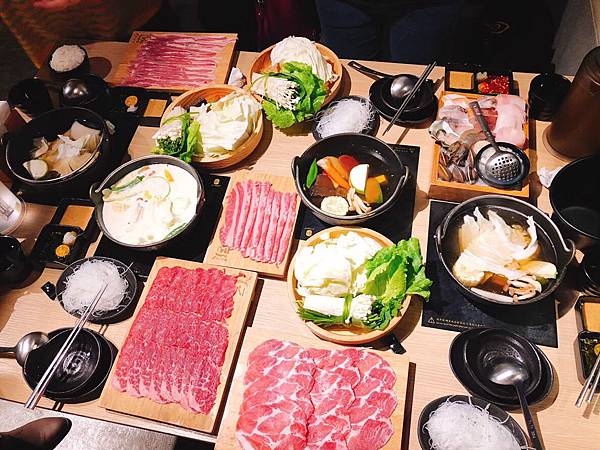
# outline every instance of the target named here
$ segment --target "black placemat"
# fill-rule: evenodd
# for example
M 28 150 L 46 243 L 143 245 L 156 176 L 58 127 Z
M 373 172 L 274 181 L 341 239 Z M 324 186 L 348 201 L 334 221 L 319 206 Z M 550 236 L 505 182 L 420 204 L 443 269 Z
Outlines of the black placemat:
M 367 223 L 368 228 L 375 230 L 395 242 L 409 238 L 412 233 L 412 225 L 414 210 L 419 154 L 419 147 L 413 146 L 390 144 L 391 148 L 399 154 L 400 158 L 409 170 L 410 174 L 405 186 L 396 204 L 385 213 Z M 316 233 L 333 226 L 318 219 L 313 212 L 302 204 L 300 208 L 296 230 L 296 239 L 305 240 Z
M 430 205 L 430 210 L 426 267 L 426 272 L 429 278 L 434 280 L 429 301 L 423 303 L 422 326 L 437 328 L 460 332 L 477 327 L 496 327 L 506 329 L 516 333 L 540 345 L 558 347 L 556 316 L 554 297 L 551 296 L 540 302 L 520 306 L 482 305 L 474 303 L 460 293 L 455 282 L 448 273 L 441 262 L 437 253 L 433 236 L 438 225 L 449 211 L 454 207 L 457 203 L 438 201 L 433 200 Z
M 194 228 L 190 233 L 191 238 L 182 240 L 157 251 L 148 252 L 131 249 L 120 245 L 103 236 L 100 241 L 94 255 L 112 257 L 127 265 L 131 264 L 132 270 L 139 276 L 144 278 L 148 275 L 157 256 L 165 256 L 199 262 L 203 261 L 208 246 L 218 222 L 225 194 L 230 178 L 226 176 L 217 176 L 198 172 L 205 188 L 205 203 Z

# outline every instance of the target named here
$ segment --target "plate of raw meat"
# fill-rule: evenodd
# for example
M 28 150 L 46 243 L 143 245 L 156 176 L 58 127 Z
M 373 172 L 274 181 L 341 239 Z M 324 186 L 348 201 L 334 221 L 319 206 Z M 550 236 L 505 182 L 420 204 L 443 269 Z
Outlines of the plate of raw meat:
M 282 339 L 273 339 L 272 336 L 281 336 L 280 331 L 249 328 L 246 334 L 216 444 L 217 450 L 283 448 L 290 450 L 310 448 L 323 448 L 325 442 L 333 448 L 362 449 L 398 449 L 401 445 L 409 361 L 406 357 L 358 348 L 348 348 L 304 337 L 287 335 Z
M 214 428 L 222 404 L 224 392 L 256 283 L 256 273 L 211 266 L 205 264 L 168 258 L 158 258 L 153 266 L 125 341 L 119 345 L 119 355 L 100 399 L 100 405 L 107 409 L 211 433 Z

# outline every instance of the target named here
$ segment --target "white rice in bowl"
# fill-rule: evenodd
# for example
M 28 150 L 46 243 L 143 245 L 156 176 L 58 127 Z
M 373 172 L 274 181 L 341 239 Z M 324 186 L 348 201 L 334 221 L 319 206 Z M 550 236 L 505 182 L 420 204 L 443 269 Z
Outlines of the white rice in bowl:
M 84 50 L 79 45 L 63 45 L 55 50 L 52 55 L 49 63 L 51 68 L 57 72 L 66 72 L 75 69 L 83 63 L 86 55 Z

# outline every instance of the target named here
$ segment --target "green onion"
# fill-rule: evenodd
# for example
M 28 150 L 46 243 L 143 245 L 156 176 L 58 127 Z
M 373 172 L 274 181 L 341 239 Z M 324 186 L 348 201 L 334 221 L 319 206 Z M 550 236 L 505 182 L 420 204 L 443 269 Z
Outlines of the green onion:
M 144 178 L 144 176 L 140 175 L 139 175 L 129 182 L 123 185 L 119 186 L 113 185 L 110 189 L 113 193 L 118 192 L 120 192 L 124 190 L 132 187 L 140 183 Z

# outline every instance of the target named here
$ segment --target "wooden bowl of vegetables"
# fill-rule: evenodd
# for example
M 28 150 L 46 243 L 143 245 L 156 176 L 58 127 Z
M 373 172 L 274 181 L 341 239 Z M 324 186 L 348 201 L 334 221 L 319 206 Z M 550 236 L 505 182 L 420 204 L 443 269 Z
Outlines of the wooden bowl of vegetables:
M 322 339 L 343 345 L 356 345 L 374 341 L 391 332 L 401 320 L 411 300 L 410 292 L 427 297 L 431 281 L 426 279 L 418 242 L 415 238 L 395 244 L 386 237 L 370 229 L 355 227 L 332 227 L 311 236 L 298 251 L 291 262 L 287 280 L 289 297 L 299 316 L 313 333 Z M 350 259 L 363 268 L 353 268 Z M 364 275 L 364 283 L 355 281 Z M 387 270 L 386 275 L 380 274 Z
M 322 106 L 324 106 L 334 99 L 341 88 L 341 84 L 343 71 L 341 62 L 335 53 L 327 47 L 319 43 L 314 43 L 317 49 L 328 63 L 332 66 L 332 70 L 335 77 L 332 81 L 324 81 L 328 92 Z M 275 45 L 273 45 L 261 52 L 254 61 L 251 67 L 248 79 L 252 83 L 260 74 L 277 71 L 271 60 L 271 52 Z
M 251 133 L 244 142 L 232 150 L 219 155 L 205 154 L 201 156 L 194 156 L 193 159 L 199 166 L 209 169 L 222 169 L 230 167 L 240 162 L 251 154 L 256 148 L 261 140 L 263 132 L 263 119 L 262 114 L 260 111 L 255 122 Z M 213 103 L 234 92 L 247 96 L 256 101 L 255 97 L 247 91 L 233 86 L 222 84 L 214 84 L 207 86 L 191 90 L 184 93 L 179 96 L 166 108 L 161 121 L 161 126 L 163 126 L 170 116 L 174 107 L 181 107 L 187 110 L 193 106 L 198 106 L 204 102 Z

